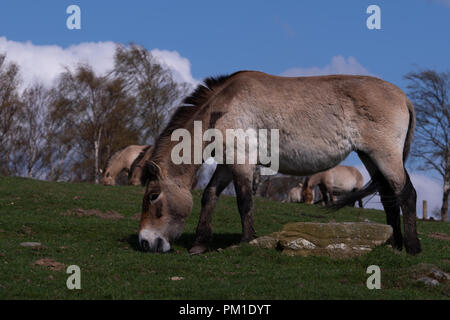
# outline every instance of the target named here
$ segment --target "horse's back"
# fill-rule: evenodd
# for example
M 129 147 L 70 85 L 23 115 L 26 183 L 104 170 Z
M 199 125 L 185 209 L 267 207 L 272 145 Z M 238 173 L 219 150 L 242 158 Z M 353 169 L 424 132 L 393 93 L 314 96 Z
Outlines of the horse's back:
M 330 186 L 335 192 L 348 192 L 357 189 L 361 189 L 363 182 L 363 177 L 359 170 L 354 167 L 350 166 L 338 166 L 327 171 L 327 175 Z

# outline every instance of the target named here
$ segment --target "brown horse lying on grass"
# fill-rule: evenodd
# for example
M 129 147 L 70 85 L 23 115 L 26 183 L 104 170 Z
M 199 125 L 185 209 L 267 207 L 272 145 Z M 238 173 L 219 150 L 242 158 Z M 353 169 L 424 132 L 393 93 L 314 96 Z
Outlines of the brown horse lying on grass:
M 349 166 L 338 166 L 323 172 L 317 173 L 307 178 L 303 186 L 302 197 L 305 203 L 310 204 L 314 203 L 314 189 L 318 186 L 321 194 L 323 203 L 326 205 L 336 201 L 336 195 L 345 195 L 346 193 L 358 191 L 362 189 L 364 180 L 362 174 L 356 168 Z M 359 198 L 358 203 L 360 208 L 363 207 L 361 198 Z
M 415 123 L 414 108 L 404 93 L 397 87 L 380 79 L 364 76 L 337 75 L 293 78 L 273 76 L 259 72 L 243 71 L 228 76 L 207 79 L 193 94 L 184 100 L 185 106 L 179 108 L 156 142 L 151 159 L 146 165 L 142 175 L 142 182 L 146 186 L 139 231 L 140 246 L 144 251 L 165 252 L 170 251 L 170 243 L 182 233 L 185 221 L 192 208 L 191 185 L 200 164 L 190 163 L 175 164 L 171 158 L 172 149 L 179 143 L 171 139 L 173 131 L 182 128 L 193 134 L 196 121 L 201 121 L 203 128 L 214 128 L 224 132 L 229 128 L 279 129 L 279 172 L 299 176 L 309 175 L 335 167 L 355 150 L 373 179 L 366 187 L 339 200 L 336 206 L 340 207 L 378 191 L 386 213 L 387 223 L 393 227 L 393 245 L 398 249 L 402 249 L 404 243 L 407 253 L 418 254 L 421 248 L 416 229 L 416 193 L 404 165 L 410 149 Z M 207 251 L 207 242 L 212 238 L 211 222 L 213 210 L 220 193 L 230 182 L 234 182 L 242 225 L 242 241 L 248 242 L 254 238 L 252 187 L 254 164 L 226 164 L 218 166 L 202 196 L 202 206 L 194 245 L 190 252 L 195 254 Z M 400 207 L 403 213 L 404 239 L 401 230 Z

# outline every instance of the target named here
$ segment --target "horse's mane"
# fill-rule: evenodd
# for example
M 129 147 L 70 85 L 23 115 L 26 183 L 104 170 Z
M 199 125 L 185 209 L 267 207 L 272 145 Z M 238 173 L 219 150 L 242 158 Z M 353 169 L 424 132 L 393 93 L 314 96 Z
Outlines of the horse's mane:
M 142 159 L 145 155 L 148 149 L 149 150 L 152 146 L 153 145 L 148 145 L 141 151 L 137 157 L 133 162 L 130 168 L 130 176 L 138 164 Z
M 155 143 L 155 146 L 152 157 L 153 161 L 157 162 L 164 160 L 165 156 L 163 151 L 167 145 L 167 141 L 170 141 L 170 137 L 174 130 L 185 127 L 185 126 L 198 112 L 207 107 L 206 103 L 213 93 L 222 86 L 225 82 L 239 73 L 243 72 L 245 71 L 239 71 L 229 75 L 225 75 L 214 77 L 210 77 L 205 79 L 202 84 L 198 85 L 196 89 L 187 97 L 183 100 L 181 105 L 176 109 L 166 127 L 161 133 Z

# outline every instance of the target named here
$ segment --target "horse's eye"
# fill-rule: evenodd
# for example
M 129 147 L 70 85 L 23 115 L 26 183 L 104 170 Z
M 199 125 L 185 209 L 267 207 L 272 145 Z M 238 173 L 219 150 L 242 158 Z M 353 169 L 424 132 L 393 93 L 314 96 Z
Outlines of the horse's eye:
M 160 194 L 152 194 L 151 197 L 152 202 L 153 201 L 157 199 L 159 195 Z
M 153 193 L 149 195 L 149 200 L 152 202 L 156 201 L 158 198 L 160 194 L 158 193 Z

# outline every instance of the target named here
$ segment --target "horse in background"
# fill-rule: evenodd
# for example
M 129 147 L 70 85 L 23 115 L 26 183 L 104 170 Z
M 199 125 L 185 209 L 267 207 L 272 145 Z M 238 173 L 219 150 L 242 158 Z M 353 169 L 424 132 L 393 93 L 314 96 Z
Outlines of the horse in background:
M 147 160 L 151 157 L 153 149 L 153 146 L 149 145 L 144 148 L 132 163 L 128 177 L 128 184 L 136 186 L 141 184 L 141 176 L 143 168 Z
M 360 191 L 363 187 L 364 180 L 362 174 L 355 167 L 339 165 L 331 169 L 317 173 L 307 178 L 303 186 L 302 197 L 305 203 L 313 205 L 315 196 L 314 191 L 318 186 L 322 197 L 322 203 L 326 205 L 336 201 L 336 196 L 352 192 Z M 363 209 L 362 198 L 357 199 L 359 207 Z
M 143 145 L 131 145 L 124 148 L 113 154 L 109 160 L 106 168 L 103 173 L 103 176 L 100 182 L 104 185 L 112 186 L 116 184 L 115 180 L 118 175 L 123 171 L 128 174 L 132 165 L 134 161 L 139 155 L 143 150 L 149 146 Z
M 300 203 L 302 200 L 302 194 L 303 184 L 299 182 L 298 186 L 294 187 L 289 191 L 288 195 L 287 202 L 294 203 Z M 314 195 L 314 189 L 313 191 L 313 197 Z

